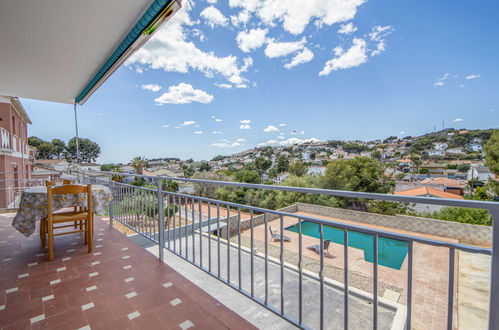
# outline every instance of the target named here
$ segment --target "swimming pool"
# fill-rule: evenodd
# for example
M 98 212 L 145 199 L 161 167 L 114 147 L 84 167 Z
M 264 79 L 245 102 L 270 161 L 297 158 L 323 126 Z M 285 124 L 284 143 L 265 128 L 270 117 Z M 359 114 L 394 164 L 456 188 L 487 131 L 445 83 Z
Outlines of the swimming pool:
M 407 243 L 402 241 L 379 236 L 378 239 L 378 264 L 395 269 L 399 270 L 404 262 L 408 249 Z M 369 262 L 373 262 L 374 258 L 373 247 L 373 235 L 352 231 L 348 231 L 348 246 L 364 250 L 364 259 Z M 340 244 L 344 244 L 344 234 L 343 230 L 328 226 L 324 226 L 323 229 L 324 235 L 324 239 Z M 302 234 L 320 239 L 320 226 L 319 224 L 307 221 L 302 221 L 301 226 Z M 287 227 L 286 230 L 298 232 L 298 225 L 292 225 L 294 226 Z M 334 250 L 330 252 L 334 254 Z

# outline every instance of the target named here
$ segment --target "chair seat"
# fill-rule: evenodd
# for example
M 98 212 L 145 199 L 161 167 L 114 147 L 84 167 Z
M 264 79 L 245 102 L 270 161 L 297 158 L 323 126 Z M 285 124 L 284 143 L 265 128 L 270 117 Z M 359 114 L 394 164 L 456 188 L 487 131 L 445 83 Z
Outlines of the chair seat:
M 88 212 L 84 211 L 82 212 L 68 212 L 56 214 L 53 214 L 53 222 L 56 223 L 74 221 L 80 220 L 84 220 L 88 217 Z

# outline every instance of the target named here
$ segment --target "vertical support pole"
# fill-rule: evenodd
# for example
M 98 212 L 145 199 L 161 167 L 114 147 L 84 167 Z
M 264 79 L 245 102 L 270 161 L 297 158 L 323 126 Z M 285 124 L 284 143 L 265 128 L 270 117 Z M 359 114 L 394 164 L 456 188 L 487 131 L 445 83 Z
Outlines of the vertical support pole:
M 164 203 L 162 189 L 162 181 L 159 177 L 157 180 L 157 192 L 158 208 L 159 234 L 158 232 L 159 252 L 159 258 L 162 262 L 164 259 L 164 232 L 165 228 L 164 219 Z
M 113 204 L 113 200 L 112 198 L 109 204 L 109 226 L 112 227 L 113 225 L 113 210 L 114 206 Z M 111 191 L 113 198 L 114 192 L 114 187 L 112 177 L 112 175 L 109 175 L 109 187 Z
M 488 330 L 495 330 L 499 329 L 499 313 L 496 312 L 499 305 L 499 208 L 490 211 L 492 218 L 493 231 L 492 238 L 491 278 L 490 296 L 489 307 L 489 321 Z

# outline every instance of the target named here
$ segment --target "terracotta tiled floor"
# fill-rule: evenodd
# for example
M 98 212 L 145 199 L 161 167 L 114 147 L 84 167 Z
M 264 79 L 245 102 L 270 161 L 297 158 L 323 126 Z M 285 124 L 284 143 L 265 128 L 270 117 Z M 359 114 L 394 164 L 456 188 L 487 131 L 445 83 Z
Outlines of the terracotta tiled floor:
M 2 214 L 0 220 L 0 329 L 159 329 L 186 329 L 191 327 L 203 329 L 249 329 L 253 326 L 155 257 L 97 218 L 95 222 L 94 250 L 92 254 L 87 254 L 82 238 L 79 234 L 56 237 L 54 261 L 46 261 L 46 250 L 41 249 L 38 234 L 26 238 L 11 227 L 13 215 Z

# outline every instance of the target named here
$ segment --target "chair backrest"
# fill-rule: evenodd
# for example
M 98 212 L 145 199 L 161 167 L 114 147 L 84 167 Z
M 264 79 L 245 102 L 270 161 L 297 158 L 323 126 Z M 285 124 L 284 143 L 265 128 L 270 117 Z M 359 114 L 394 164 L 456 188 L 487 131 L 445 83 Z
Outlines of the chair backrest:
M 70 194 L 76 194 L 87 193 L 87 204 L 86 208 L 90 214 L 92 211 L 92 197 L 91 193 L 93 185 L 89 184 L 85 186 L 79 185 L 64 185 L 55 187 L 47 186 L 47 199 L 48 217 L 50 222 L 53 212 L 52 204 L 53 206 L 53 195 Z
M 71 180 L 67 179 L 63 179 L 63 185 L 70 185 L 71 184 Z
M 324 249 L 328 249 L 329 246 L 331 241 L 329 240 L 324 240 L 324 241 L 323 245 Z
M 56 184 L 54 180 L 47 180 L 46 179 L 45 184 L 47 187 L 50 186 L 55 186 L 55 184 Z

